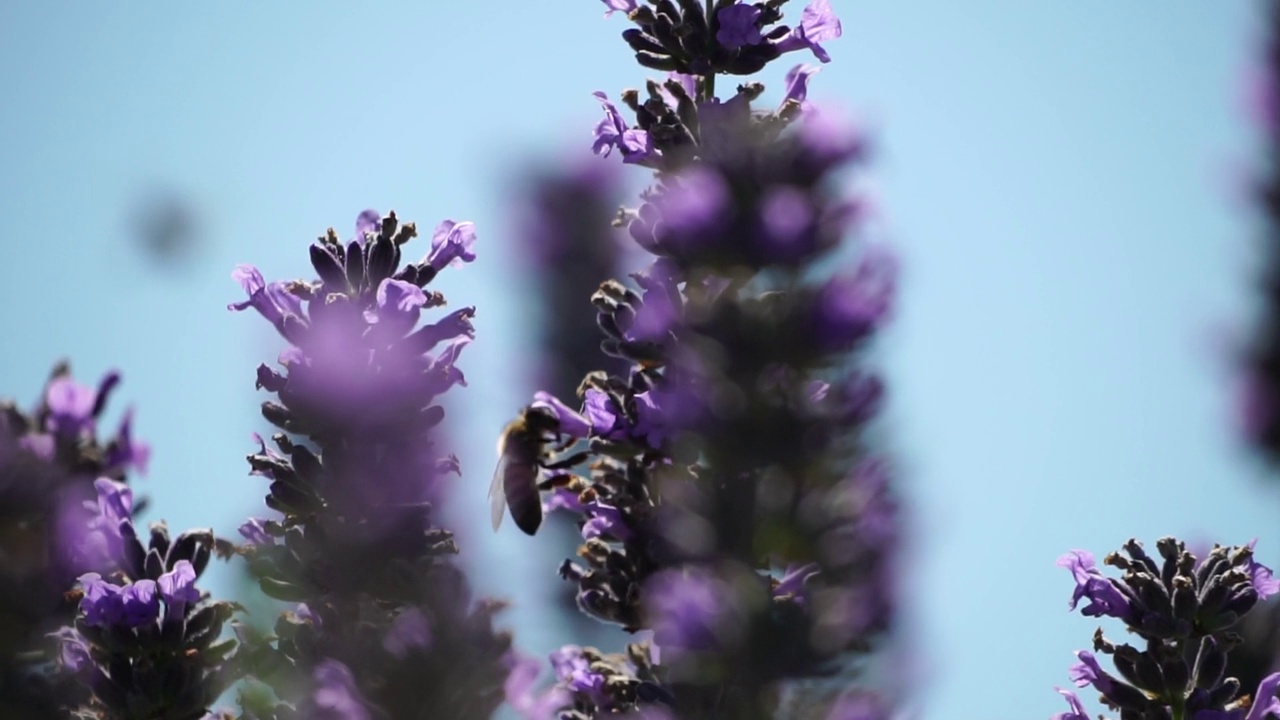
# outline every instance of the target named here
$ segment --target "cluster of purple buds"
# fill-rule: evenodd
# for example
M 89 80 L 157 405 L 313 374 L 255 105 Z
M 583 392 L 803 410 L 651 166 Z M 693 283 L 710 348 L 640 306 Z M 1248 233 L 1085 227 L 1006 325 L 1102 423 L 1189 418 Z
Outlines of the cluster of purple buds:
M 627 2 L 606 2 L 640 26 L 624 34 L 645 66 L 673 72 L 664 84 L 649 83 L 646 103 L 632 90 L 621 96 L 638 120 L 631 128 L 601 92 L 606 118 L 596 127 L 594 149 L 658 171 L 641 207 L 619 214 L 634 241 L 658 258 L 630 284 L 606 280 L 593 297 L 604 353 L 631 365 L 626 373 L 589 372 L 579 387 L 577 404 L 540 392 L 523 416 L 543 418 L 534 487 L 546 497 L 542 511 L 576 514 L 583 542 L 559 573 L 577 585 L 581 610 L 630 632 L 653 631 L 642 662 L 602 663 L 589 655 L 578 665 L 599 671 L 557 682 L 582 718 L 629 712 L 656 712 L 675 717 L 771 718 L 788 680 L 832 676 L 851 653 L 864 652 L 891 623 L 893 600 L 889 567 L 898 524 L 887 464 L 872 453 L 863 431 L 880 403 L 881 383 L 852 362 L 890 312 L 895 264 L 883 253 L 864 250 L 853 271 L 822 280 L 818 268 L 849 232 L 860 205 L 841 196 L 833 176 L 864 157 L 864 142 L 850 127 L 806 104 L 809 67 L 793 69 L 781 107 L 764 113 L 751 109 L 764 87 L 745 84 L 725 103 L 714 96 L 715 73 L 750 74 L 786 50 L 815 45 L 839 35 L 839 23 L 822 0 L 810 3 L 798 28 L 779 26 L 781 2 L 653 2 L 650 8 Z
M 230 544 L 215 538 L 210 530 L 187 531 L 172 539 L 163 522 L 151 524 L 146 546 L 139 537 L 128 514 L 132 507 L 132 492 L 121 484 L 99 479 L 104 526 L 119 547 L 118 568 L 106 575 L 88 572 L 78 579 L 79 613 L 74 626 L 60 631 L 62 665 L 80 677 L 94 695 L 90 711 L 104 720 L 128 720 L 139 717 L 194 720 L 204 716 L 210 704 L 239 676 L 228 661 L 237 649 L 236 639 L 222 638 L 224 625 L 240 607 L 235 603 L 211 600 L 194 585 L 215 553 L 228 557 L 232 551 Z
M 432 506 L 443 498 L 449 475 L 460 473 L 457 457 L 438 448 L 433 432 L 444 418 L 439 396 L 466 380 L 456 364 L 460 351 L 472 340 L 474 308 L 463 308 L 419 327 L 421 311 L 445 305 L 442 294 L 423 289 L 445 268 L 474 260 L 475 229 L 470 222 L 443 221 L 433 234 L 430 248 L 419 262 L 402 262 L 402 247 L 417 235 L 415 226 L 368 210 L 357 219 L 356 237 L 344 243 L 332 229 L 309 248 L 317 280 L 266 283 L 255 268 L 240 265 L 235 274 L 250 297 L 231 309 L 256 309 L 290 345 L 279 357 L 280 370 L 262 365 L 257 384 L 278 397 L 262 405 L 263 416 L 282 431 L 248 458 L 253 473 L 271 481 L 266 504 L 278 517 L 249 520 L 240 530 L 249 542 L 242 550 L 263 591 L 272 598 L 301 604 L 276 623 L 274 646 L 256 648 L 253 676 L 268 679 L 286 703 L 253 710 L 256 718 L 419 716 L 465 720 L 488 716 L 501 701 L 510 638 L 491 627 L 499 603 L 472 599 L 465 576 L 450 558 L 459 551 L 450 532 L 434 523 Z
M 1071 668 L 1070 677 L 1078 687 L 1093 686 L 1106 706 L 1119 713 L 1120 720 L 1262 720 L 1267 717 L 1280 717 L 1279 672 L 1261 679 L 1254 694 L 1242 693 L 1239 680 L 1226 674 L 1230 653 L 1240 644 L 1239 625 L 1243 617 L 1261 600 L 1280 591 L 1280 580 L 1273 578 L 1270 569 L 1253 560 L 1253 545 L 1214 548 L 1198 560 L 1182 542 L 1168 536 L 1157 541 L 1158 560 L 1149 556 L 1138 541 L 1130 540 L 1120 553 L 1109 554 L 1103 562 L 1123 572 L 1120 578 L 1107 577 L 1097 567 L 1090 552 L 1075 549 L 1057 562 L 1071 572 L 1077 585 L 1069 605 L 1074 609 L 1083 600 L 1082 614 L 1091 617 L 1111 617 L 1121 620 L 1139 642 L 1116 644 L 1096 631 L 1092 651 L 1078 651 L 1079 663 Z M 1086 720 L 1087 715 L 1077 695 L 1060 689 L 1072 710 L 1056 715 L 1056 720 Z M 1095 653 L 1110 656 L 1115 673 L 1106 671 Z
M 610 12 L 621 11 L 637 26 L 623 32 L 622 37 L 634 51 L 638 64 L 652 69 L 698 75 L 726 74 L 753 75 L 785 52 L 808 49 L 823 62 L 831 60 L 819 43 L 839 37 L 842 30 L 827 0 L 812 0 L 804 10 L 799 24 L 792 26 L 781 24 L 783 7 L 788 0 L 769 0 L 753 3 L 736 0 L 715 0 L 703 6 L 701 0 L 650 0 L 646 6 L 634 0 L 603 0 Z
M 59 656 L 59 643 L 49 634 L 73 621 L 77 605 L 65 596 L 81 573 L 111 569 L 118 554 L 118 536 L 107 518 L 128 517 L 128 508 L 112 508 L 102 489 L 117 487 L 131 471 L 145 472 L 150 448 L 132 436 L 132 409 L 125 411 L 113 438 L 100 439 L 96 428 L 121 377 L 115 371 L 105 375 L 96 387 L 81 385 L 72 378 L 68 365 L 56 366 L 35 409 L 25 413 L 12 402 L 0 402 L 0 717 L 64 717 L 65 709 L 85 703 L 87 696 L 69 673 L 49 671 Z

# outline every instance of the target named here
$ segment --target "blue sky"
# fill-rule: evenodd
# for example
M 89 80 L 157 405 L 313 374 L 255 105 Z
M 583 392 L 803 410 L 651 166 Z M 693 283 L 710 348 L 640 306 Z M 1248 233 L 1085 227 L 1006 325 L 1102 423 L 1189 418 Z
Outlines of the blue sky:
M 877 234 L 901 251 L 905 272 L 898 317 L 881 354 L 894 393 L 886 430 L 897 451 L 918 533 L 908 597 L 919 639 L 918 696 L 924 718 L 1040 718 L 1062 709 L 1051 685 L 1064 684 L 1073 649 L 1087 646 L 1094 625 L 1065 611 L 1070 582 L 1052 561 L 1069 547 L 1111 550 L 1132 535 L 1150 541 L 1169 532 L 1238 543 L 1260 535 L 1260 555 L 1280 562 L 1280 536 L 1272 520 L 1280 500 L 1231 435 L 1221 337 L 1249 317 L 1256 223 L 1238 196 L 1254 145 L 1238 99 L 1257 39 L 1255 2 L 1117 3 L 1098 0 L 990 0 L 911 2 L 833 0 L 847 34 L 828 48 L 836 59 L 813 82 L 810 99 L 835 101 L 863 116 L 880 152 L 867 179 L 883 211 Z M 67 355 L 87 380 L 114 366 L 126 375 L 119 395 L 138 406 L 138 431 L 156 445 L 152 475 L 140 484 L 175 529 L 208 524 L 225 533 L 258 507 L 263 490 L 243 464 L 257 420 L 252 368 L 277 350 L 264 322 L 224 310 L 241 293 L 228 276 L 235 262 L 255 262 L 272 278 L 305 274 L 305 245 L 330 225 L 347 234 L 358 211 L 371 205 L 429 226 L 446 217 L 477 221 L 481 259 L 440 282 L 453 305 L 477 305 L 479 338 L 464 358 L 471 384 L 453 421 L 465 468 L 455 515 L 482 518 L 494 436 L 526 397 L 520 348 L 527 339 L 509 175 L 531 156 L 555 159 L 587 141 L 598 110 L 590 92 L 637 86 L 643 79 L 598 2 L 310 3 L 186 5 L 140 1 L 128 3 L 0 3 L 0 249 L 0 285 L 3 393 L 33 400 L 52 362 Z M 157 189 L 179 193 L 197 212 L 202 242 L 185 262 L 161 266 L 142 255 L 130 232 L 131 212 Z M 461 533 L 487 591 L 511 595 L 553 572 L 551 545 L 476 528 Z M 555 635 L 528 602 L 511 613 L 526 647 L 545 652 Z

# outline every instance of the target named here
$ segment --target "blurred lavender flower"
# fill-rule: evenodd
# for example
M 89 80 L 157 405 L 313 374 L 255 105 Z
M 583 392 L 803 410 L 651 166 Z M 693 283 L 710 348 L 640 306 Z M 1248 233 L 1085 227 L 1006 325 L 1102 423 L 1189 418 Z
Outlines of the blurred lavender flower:
M 574 695 L 574 718 L 631 712 L 687 717 L 770 718 L 786 681 L 826 676 L 852 652 L 865 652 L 894 616 L 890 561 L 897 536 L 888 465 L 874 457 L 863 432 L 883 391 L 878 380 L 852 363 L 890 313 L 897 264 L 883 251 L 865 250 L 855 271 L 830 276 L 819 269 L 861 217 L 861 205 L 844 197 L 832 176 L 865 158 L 865 141 L 850 125 L 809 105 L 807 81 L 815 69 L 801 66 L 789 73 L 783 102 L 774 113 L 751 109 L 764 87 L 747 82 L 727 101 L 714 96 L 715 74 L 751 74 L 785 51 L 808 48 L 826 62 L 821 43 L 839 36 L 839 23 L 824 0 L 811 1 L 795 28 L 779 24 L 782 4 L 723 1 L 710 5 L 680 1 L 622 7 L 636 27 L 623 32 L 642 65 L 670 72 L 664 83 L 648 82 L 646 99 L 628 90 L 616 105 L 597 92 L 606 114 L 594 131 L 594 151 L 658 171 L 640 206 L 617 216 L 640 247 L 658 256 L 648 270 L 631 276 L 638 287 L 606 280 L 592 297 L 605 355 L 628 362 L 630 369 L 586 373 L 573 404 L 564 393 L 537 393 L 530 409 L 552 425 L 535 457 L 545 510 L 577 517 L 583 543 L 559 572 L 578 587 L 578 604 L 586 614 L 633 632 L 653 630 L 657 644 L 602 674 L 599 664 L 555 658 L 559 686 Z M 635 114 L 635 127 L 623 121 L 621 107 Z
M 473 223 L 445 220 L 433 231 L 430 248 L 419 262 L 402 263 L 402 247 L 417 235 L 416 226 L 367 210 L 357 218 L 355 238 L 344 243 L 332 229 L 309 248 L 317 280 L 268 283 L 248 265 L 234 273 L 250 297 L 230 309 L 256 309 L 290 345 L 279 357 L 280 371 L 264 365 L 257 371 L 257 385 L 279 398 L 262 404 L 263 416 L 283 431 L 248 458 L 252 472 L 271 481 L 266 504 L 280 519 L 246 521 L 240 532 L 249 542 L 240 549 L 268 597 L 303 604 L 277 621 L 274 644 L 254 648 L 250 672 L 273 685 L 286 703 L 252 709 L 260 717 L 421 717 L 469 719 L 488 716 L 502 699 L 509 637 L 493 631 L 492 620 L 501 605 L 491 600 L 473 601 L 464 575 L 448 558 L 458 552 L 450 532 L 434 524 L 432 506 L 446 494 L 449 474 L 458 472 L 457 458 L 437 446 L 434 433 L 445 413 L 436 400 L 453 386 L 467 384 L 456 360 L 474 336 L 471 307 L 419 325 L 421 313 L 446 304 L 441 294 L 424 289 L 440 271 L 474 261 L 476 232 Z
M 132 436 L 132 410 L 126 410 L 114 438 L 99 438 L 98 423 L 121 376 L 110 371 L 93 387 L 74 381 L 66 364 L 56 366 L 35 409 L 24 413 L 11 402 L 0 403 L 0 717 L 63 718 L 68 709 L 86 702 L 88 697 L 70 674 L 56 669 L 83 666 L 87 660 L 85 647 L 59 639 L 71 631 L 58 629 L 71 623 L 76 613 L 76 604 L 65 596 L 81 573 L 113 571 L 122 547 L 119 527 L 134 511 L 131 493 L 122 482 L 131 471 L 145 471 L 150 448 Z

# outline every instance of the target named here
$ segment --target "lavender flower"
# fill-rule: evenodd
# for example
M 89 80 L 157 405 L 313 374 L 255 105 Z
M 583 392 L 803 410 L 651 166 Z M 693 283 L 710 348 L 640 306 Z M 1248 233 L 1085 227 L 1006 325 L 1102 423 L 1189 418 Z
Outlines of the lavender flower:
M 1081 650 L 1068 674 L 1077 687 L 1093 686 L 1105 704 L 1125 717 L 1182 717 L 1197 720 L 1258 720 L 1268 716 L 1280 717 L 1280 702 L 1275 696 L 1280 680 L 1280 672 L 1261 679 L 1251 707 L 1245 698 L 1238 697 L 1241 681 L 1226 675 L 1229 653 L 1240 641 L 1232 629 L 1259 599 L 1276 592 L 1269 570 L 1253 560 L 1252 545 L 1237 547 L 1216 546 L 1200 560 L 1187 551 L 1185 544 L 1170 537 L 1157 542 L 1161 562 L 1147 555 L 1139 542 L 1131 540 L 1124 546 L 1124 555 L 1113 553 L 1104 562 L 1125 572 L 1119 580 L 1103 576 L 1089 552 L 1076 549 L 1057 562 L 1072 572 L 1076 585 L 1070 604 L 1073 609 L 1082 598 L 1091 601 L 1082 611 L 1087 616 L 1109 615 L 1124 621 L 1129 631 L 1143 640 L 1142 647 L 1112 643 L 1098 630 L 1092 643 L 1095 651 L 1111 657 L 1116 673 L 1106 670 L 1095 653 Z M 1054 717 L 1067 720 L 1087 717 L 1078 698 L 1062 690 L 1072 709 Z
M 435 524 L 431 506 L 445 495 L 448 474 L 458 472 L 457 458 L 436 445 L 433 432 L 444 416 L 438 397 L 466 381 L 456 362 L 473 336 L 474 308 L 465 308 L 422 325 L 421 315 L 445 304 L 443 296 L 426 288 L 439 272 L 474 261 L 476 236 L 472 222 L 440 222 L 421 261 L 402 265 L 402 247 L 416 236 L 416 227 L 366 210 L 357 221 L 356 239 L 343 243 L 332 229 L 309 249 L 317 280 L 266 283 L 251 272 L 250 301 L 230 306 L 234 311 L 255 307 L 291 345 L 280 355 L 281 370 L 259 367 L 256 384 L 278 397 L 263 404 L 263 416 L 283 431 L 248 458 L 252 472 L 271 481 L 266 504 L 280 519 L 247 521 L 240 531 L 250 543 L 241 548 L 266 595 L 303 605 L 277 622 L 275 643 L 257 649 L 252 673 L 272 677 L 285 703 L 262 711 L 278 717 L 409 717 L 429 707 L 433 717 L 465 719 L 487 716 L 501 700 L 509 638 L 491 627 L 500 603 L 472 600 L 465 576 L 448 558 L 458 551 L 450 533 Z M 312 688 L 299 698 L 296 687 Z
M 35 409 L 24 413 L 11 402 L 0 403 L 0 715 L 58 719 L 89 700 L 86 690 L 76 682 L 72 670 L 87 663 L 83 645 L 64 641 L 77 606 L 65 597 L 79 575 L 89 572 L 107 573 L 115 569 L 121 548 L 120 523 L 132 516 L 132 495 L 123 483 L 131 471 L 145 470 L 149 447 L 132 436 L 132 409 L 126 410 L 114 438 L 98 436 L 99 421 L 121 379 L 117 371 L 108 372 L 95 387 L 79 384 L 64 363 L 55 368 Z
M 889 562 L 896 539 L 889 467 L 859 440 L 883 388 L 866 370 L 843 371 L 890 314 L 895 263 L 885 254 L 867 250 L 857 270 L 825 278 L 817 269 L 861 217 L 861 205 L 844 197 L 831 176 L 865 157 L 866 142 L 851 126 L 808 105 L 809 67 L 795 68 L 776 112 L 752 110 L 764 87 L 748 82 L 725 101 L 713 93 L 716 74 L 751 74 L 785 51 L 809 48 L 826 61 L 821 43 L 840 35 L 839 24 L 825 2 L 811 2 L 796 28 L 780 25 L 782 4 L 722 1 L 712 6 L 682 1 L 629 6 L 626 40 L 643 66 L 669 72 L 666 81 L 623 93 L 617 106 L 597 92 L 606 116 L 595 128 L 593 151 L 657 171 L 641 205 L 617 216 L 639 247 L 659 257 L 629 284 L 605 280 L 593 296 L 604 354 L 630 364 L 626 372 L 589 372 L 575 394 L 537 392 L 531 407 L 552 426 L 537 461 L 546 509 L 577 517 L 583 543 L 559 573 L 577 587 L 580 609 L 629 632 L 654 631 L 662 662 L 647 651 L 622 663 L 602 686 L 599 664 L 555 658 L 561 686 L 573 694 L 575 719 L 627 712 L 694 717 L 767 718 L 785 682 L 822 675 L 838 657 L 866 648 L 892 623 L 894 600 Z M 635 127 L 623 120 L 621 108 L 634 113 Z

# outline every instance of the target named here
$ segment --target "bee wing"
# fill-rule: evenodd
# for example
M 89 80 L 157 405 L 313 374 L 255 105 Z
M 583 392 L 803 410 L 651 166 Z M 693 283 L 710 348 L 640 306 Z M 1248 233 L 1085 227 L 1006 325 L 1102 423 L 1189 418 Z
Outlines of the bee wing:
M 502 479 L 505 477 L 508 463 L 506 455 L 502 454 L 498 460 L 488 492 L 488 498 L 490 505 L 492 527 L 494 531 L 498 531 L 506 511 L 507 501 Z

